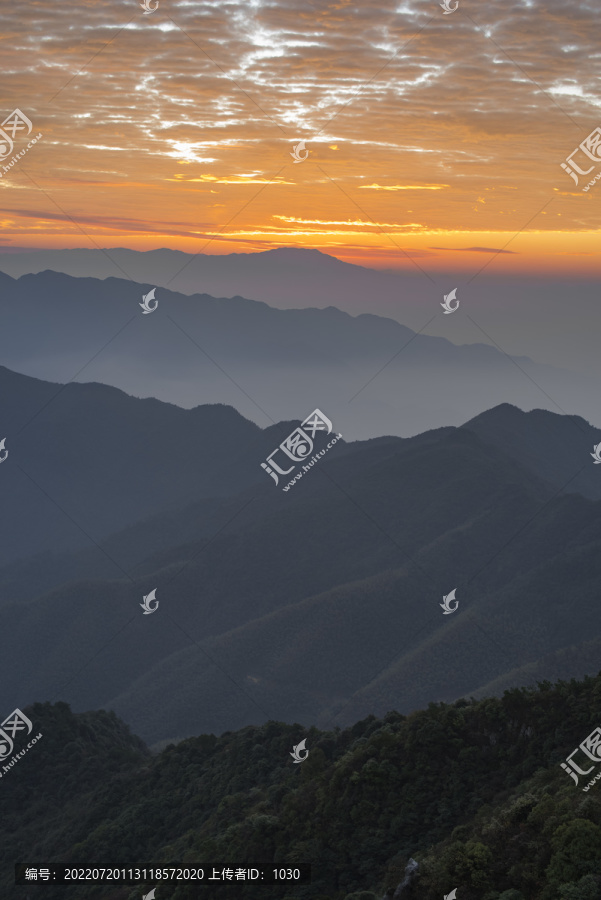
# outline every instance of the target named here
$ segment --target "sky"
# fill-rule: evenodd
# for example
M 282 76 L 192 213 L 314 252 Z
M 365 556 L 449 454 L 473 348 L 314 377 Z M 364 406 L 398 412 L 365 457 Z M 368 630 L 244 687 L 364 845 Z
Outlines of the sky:
M 81 0 L 56 4 L 21 0 L 1 7 L 0 26 L 3 67 L 0 120 L 19 108 L 32 123 L 31 135 L 17 131 L 12 156 L 0 161 L 0 249 L 127 247 L 140 250 L 168 247 L 195 253 L 253 252 L 285 246 L 318 248 L 347 261 L 386 269 L 481 269 L 507 274 L 558 273 L 569 276 L 597 277 L 600 268 L 599 215 L 601 183 L 582 190 L 601 168 L 601 161 L 579 149 L 573 160 L 583 172 L 577 185 L 561 165 L 600 124 L 601 23 L 594 0 L 459 0 L 454 12 L 445 13 L 438 0 L 299 2 L 295 0 L 158 0 L 158 8 L 146 13 L 139 0 Z

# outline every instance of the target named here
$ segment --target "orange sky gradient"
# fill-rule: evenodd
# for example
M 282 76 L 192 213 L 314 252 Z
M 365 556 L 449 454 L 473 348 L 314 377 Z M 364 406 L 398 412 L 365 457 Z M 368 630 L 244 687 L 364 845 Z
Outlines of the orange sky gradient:
M 574 277 L 595 277 L 601 270 L 600 218 L 601 182 L 585 194 L 559 166 L 601 121 L 597 89 L 601 30 L 598 13 L 584 0 L 569 4 L 531 0 L 459 0 L 458 11 L 446 16 L 437 2 L 298 2 L 250 0 L 160 0 L 158 11 L 145 16 L 138 0 L 87 0 L 54 5 L 22 0 L 2 9 L 3 90 L 1 120 L 20 107 L 43 138 L 0 178 L 0 249 L 127 247 L 140 250 L 168 247 L 194 253 L 252 252 L 282 246 L 316 247 L 347 261 L 383 268 L 477 271 L 529 274 L 555 272 Z M 305 141 L 308 159 L 295 165 L 290 153 L 299 141 Z M 16 136 L 15 153 L 26 146 L 26 138 Z

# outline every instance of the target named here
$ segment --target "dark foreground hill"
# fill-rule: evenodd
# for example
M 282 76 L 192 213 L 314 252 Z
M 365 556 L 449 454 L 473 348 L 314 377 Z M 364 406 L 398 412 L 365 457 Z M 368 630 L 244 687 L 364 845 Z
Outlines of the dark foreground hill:
M 205 896 L 236 900 L 293 900 L 376 900 L 396 888 L 411 857 L 419 863 L 418 875 L 410 888 L 396 895 L 402 900 L 439 900 L 455 888 L 458 900 L 596 900 L 601 894 L 601 782 L 584 791 L 585 777 L 576 785 L 559 764 L 601 724 L 601 675 L 595 678 L 509 691 L 502 698 L 434 705 L 406 717 L 392 711 L 380 719 L 371 716 L 343 730 L 325 731 L 272 721 L 234 733 L 193 737 L 152 756 L 111 713 L 72 714 L 66 704 L 36 704 L 26 710 L 41 739 L 0 778 L 0 895 L 6 899 L 138 900 L 157 883 L 129 887 L 14 887 L 14 863 L 126 867 L 143 864 L 230 868 L 256 864 L 290 868 L 302 862 L 312 865 L 312 885 L 258 888 L 241 881 L 204 887 L 158 884 L 155 900 L 193 900 Z M 294 765 L 289 752 L 304 738 L 309 755 L 304 762 Z M 591 763 L 593 779 L 601 762 Z

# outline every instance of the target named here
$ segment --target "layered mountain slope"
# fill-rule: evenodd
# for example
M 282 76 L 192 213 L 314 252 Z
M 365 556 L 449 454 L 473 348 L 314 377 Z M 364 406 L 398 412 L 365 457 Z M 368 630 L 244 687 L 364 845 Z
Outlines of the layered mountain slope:
M 269 481 L 233 497 L 188 507 L 174 531 L 189 535 L 183 546 L 155 543 L 142 558 L 149 522 L 132 531 L 128 550 L 137 567 L 127 579 L 70 582 L 27 603 L 7 603 L 0 611 L 0 628 L 14 637 L 6 651 L 2 701 L 12 707 L 40 698 L 64 698 L 81 710 L 98 705 L 114 707 L 149 741 L 202 730 L 222 731 L 269 718 L 342 724 L 366 713 L 396 707 L 405 713 L 435 699 L 452 699 L 508 677 L 526 666 L 545 677 L 545 661 L 599 635 L 594 600 L 600 586 L 601 505 L 576 494 L 566 494 L 467 428 L 438 430 L 409 440 L 387 439 L 334 450 L 286 494 Z M 156 614 L 144 617 L 138 607 L 143 595 L 154 589 L 161 605 Z M 454 588 L 460 605 L 455 613 L 444 617 L 439 602 Z
M 90 546 L 115 531 L 150 514 L 188 503 L 194 499 L 232 494 L 263 479 L 258 461 L 271 451 L 274 439 L 228 406 L 212 405 L 188 410 L 152 399 L 137 399 L 104 384 L 53 384 L 0 368 L 0 426 L 8 455 L 0 470 L 0 493 L 4 526 L 0 548 L 0 564 L 37 552 Z
M 201 292 L 188 296 L 166 288 L 157 288 L 155 312 L 145 316 L 138 304 L 153 285 L 119 278 L 78 278 L 47 271 L 14 280 L 5 275 L 0 277 L 3 330 L 0 334 L 0 355 L 5 365 L 25 374 L 60 383 L 74 379 L 112 385 L 138 397 L 153 397 L 185 407 L 218 403 L 230 405 L 262 427 L 281 420 L 302 419 L 319 405 L 349 441 L 387 434 L 410 436 L 431 428 L 458 424 L 501 402 L 511 402 L 525 409 L 540 407 L 570 410 L 597 422 L 597 381 L 520 356 L 506 355 L 467 320 L 457 333 L 449 324 L 444 338 L 427 334 L 428 316 L 443 316 L 438 296 L 421 313 L 415 330 L 392 319 L 365 313 L 353 316 L 334 307 L 281 310 L 244 297 L 217 298 Z

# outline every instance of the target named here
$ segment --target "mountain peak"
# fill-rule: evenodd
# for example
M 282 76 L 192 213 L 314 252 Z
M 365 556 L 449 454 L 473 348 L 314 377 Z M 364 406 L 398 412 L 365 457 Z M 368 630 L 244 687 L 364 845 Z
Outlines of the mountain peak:
M 498 423 L 504 421 L 508 423 L 519 419 L 527 414 L 520 408 L 510 403 L 505 402 L 497 405 L 481 413 L 464 423 L 464 428 L 469 428 L 473 425 L 487 424 L 491 419 Z
M 326 257 L 330 259 L 334 258 L 334 257 L 315 248 L 305 248 L 290 246 L 292 247 L 281 247 L 261 252 L 260 255 L 264 256 L 268 256 L 268 255 L 293 258 L 307 257 Z
M 316 266 L 330 270 L 335 267 L 342 271 L 364 269 L 362 267 L 347 263 L 330 254 L 315 248 L 289 247 L 280 247 L 247 255 L 249 260 L 259 266 L 267 262 L 275 262 L 279 264 L 306 267 L 310 268 Z M 367 269 L 363 271 L 373 271 Z

